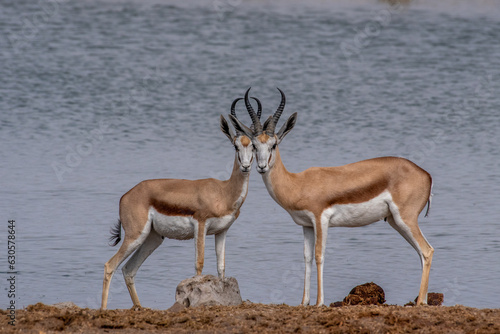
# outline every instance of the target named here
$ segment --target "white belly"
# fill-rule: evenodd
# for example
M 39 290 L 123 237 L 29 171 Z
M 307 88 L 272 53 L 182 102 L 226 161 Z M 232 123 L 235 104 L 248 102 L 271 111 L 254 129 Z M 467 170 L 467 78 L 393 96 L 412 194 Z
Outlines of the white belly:
M 149 218 L 152 222 L 153 229 L 160 235 L 171 239 L 184 240 L 191 239 L 193 238 L 199 222 L 191 216 L 169 216 L 160 213 L 153 208 L 150 208 L 149 213 Z M 227 229 L 231 226 L 235 219 L 235 215 L 228 215 L 218 218 L 210 218 L 206 220 L 205 227 L 207 235 L 217 234 Z
M 392 202 L 392 197 L 389 192 L 386 191 L 374 198 L 366 202 L 354 204 L 349 204 L 335 205 L 323 211 L 322 217 L 322 221 L 327 221 L 329 227 L 334 227 L 338 226 L 347 227 L 355 227 L 367 225 L 383 219 L 389 215 L 390 215 L 389 206 Z
M 367 202 L 352 204 L 348 204 L 334 205 L 324 210 L 321 216 L 322 223 L 326 224 L 330 227 L 355 227 L 367 225 L 383 219 L 389 215 L 390 216 L 389 205 L 393 204 L 391 196 L 389 192 L 384 192 Z M 289 212 L 295 223 L 301 226 L 312 227 L 315 221 L 315 218 L 313 213 L 307 210 L 300 211 L 291 211 Z
M 195 225 L 199 224 L 193 217 L 185 216 L 172 216 L 164 215 L 158 212 L 153 208 L 149 208 L 149 218 L 152 222 L 153 229 L 159 234 L 164 237 L 171 238 L 169 239 L 185 240 L 194 238 Z

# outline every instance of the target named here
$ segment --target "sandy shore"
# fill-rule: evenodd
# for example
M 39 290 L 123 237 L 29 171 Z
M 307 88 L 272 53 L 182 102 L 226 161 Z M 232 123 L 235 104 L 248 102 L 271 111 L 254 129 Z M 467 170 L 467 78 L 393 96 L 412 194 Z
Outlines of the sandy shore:
M 134 333 L 140 330 L 150 333 L 228 333 L 232 332 L 287 333 L 313 332 L 318 333 L 398 333 L 407 332 L 430 333 L 500 333 L 500 309 L 479 309 L 462 306 L 445 307 L 437 306 L 406 307 L 402 306 L 381 306 L 307 307 L 280 305 L 257 304 L 246 302 L 239 306 L 226 307 L 218 306 L 191 308 L 176 310 L 153 310 L 149 309 L 127 310 L 110 310 L 104 311 L 74 307 L 59 308 L 38 303 L 16 312 L 16 326 L 8 325 L 8 312 L 1 309 L 0 333 L 50 333 L 63 331 L 67 333 Z

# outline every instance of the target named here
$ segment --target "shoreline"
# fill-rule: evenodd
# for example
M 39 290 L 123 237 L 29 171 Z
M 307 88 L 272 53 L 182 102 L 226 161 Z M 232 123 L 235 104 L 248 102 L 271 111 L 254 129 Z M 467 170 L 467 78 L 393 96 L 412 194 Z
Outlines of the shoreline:
M 16 311 L 16 326 L 8 325 L 8 310 L 0 310 L 2 317 L 0 324 L 0 333 L 45 333 L 63 331 L 67 333 L 132 333 L 140 329 L 152 333 L 193 333 L 247 332 L 274 333 L 326 332 L 381 333 L 419 332 L 433 333 L 456 332 L 500 333 L 500 309 L 479 309 L 460 305 L 452 306 L 420 306 L 416 307 L 393 305 L 361 305 L 339 307 L 291 306 L 284 304 L 260 304 L 247 301 L 238 306 L 208 306 L 192 308 L 174 307 L 168 310 L 140 309 L 115 309 L 102 311 L 97 309 L 80 308 L 75 305 L 57 306 L 38 303 Z

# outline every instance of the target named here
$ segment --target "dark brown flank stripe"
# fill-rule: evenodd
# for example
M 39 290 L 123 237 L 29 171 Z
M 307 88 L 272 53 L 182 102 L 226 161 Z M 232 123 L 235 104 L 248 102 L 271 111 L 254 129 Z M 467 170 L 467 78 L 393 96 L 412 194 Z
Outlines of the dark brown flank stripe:
M 380 179 L 378 183 L 373 183 L 361 189 L 351 189 L 341 194 L 337 194 L 341 196 L 336 196 L 328 201 L 328 207 L 337 204 L 354 204 L 363 203 L 368 201 L 376 197 L 381 194 L 384 190 L 388 189 L 388 180 L 384 178 L 385 179 Z
M 170 216 L 193 216 L 195 212 L 190 209 L 168 204 L 154 199 L 150 200 L 150 205 L 154 207 L 159 213 Z

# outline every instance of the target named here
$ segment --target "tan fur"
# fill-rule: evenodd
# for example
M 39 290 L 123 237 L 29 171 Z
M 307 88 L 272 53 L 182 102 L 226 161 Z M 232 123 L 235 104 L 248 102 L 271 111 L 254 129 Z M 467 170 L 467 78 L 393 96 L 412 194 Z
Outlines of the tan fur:
M 130 207 L 129 203 L 135 203 L 136 205 L 133 210 L 136 211 L 138 206 L 142 207 L 146 220 L 149 207 L 152 206 L 159 212 L 166 215 L 175 216 L 192 216 L 198 220 L 204 220 L 214 217 L 220 217 L 228 214 L 233 211 L 232 206 L 241 193 L 242 186 L 240 183 L 236 188 L 230 180 L 222 181 L 215 179 L 187 180 L 178 179 L 155 179 L 143 181 L 124 195 L 120 202 L 120 214 L 122 214 L 122 207 L 126 210 Z M 236 163 L 235 171 L 233 170 L 232 178 L 243 178 Z M 123 220 L 121 224 L 127 224 Z
M 196 249 L 197 252 L 195 268 L 196 270 L 196 275 L 201 275 L 203 268 L 204 264 L 204 260 L 205 238 L 205 221 L 199 221 L 198 228 L 198 234 L 196 238 L 196 244 L 197 242 Z
M 313 167 L 299 173 L 292 173 L 288 172 L 282 162 L 278 148 L 273 152 L 276 156 L 274 165 L 269 172 L 269 178 L 275 199 L 280 205 L 288 211 L 296 211 L 307 210 L 315 216 L 315 255 L 318 273 L 320 269 L 319 262 L 322 258 L 322 241 L 324 231 L 321 225 L 321 216 L 324 210 L 336 204 L 353 204 L 367 202 L 385 191 L 389 191 L 394 202 L 397 206 L 402 219 L 408 227 L 421 250 L 426 262 L 423 269 L 420 289 L 417 303 L 421 304 L 426 301 L 429 273 L 432 260 L 433 249 L 424 238 L 418 226 L 418 215 L 424 208 L 430 197 L 432 181 L 430 174 L 415 164 L 403 158 L 391 157 L 385 157 L 366 160 L 338 167 Z M 321 275 L 318 275 L 318 305 L 322 286 Z M 394 227 L 394 221 L 392 217 L 388 217 L 390 224 Z
M 261 134 L 257 137 L 261 143 L 266 143 L 269 139 L 270 137 L 265 133 L 263 133 Z
M 251 144 L 251 140 L 247 137 L 246 136 L 242 136 L 240 140 L 242 145 L 246 147 Z
M 207 219 L 226 216 L 232 213 L 237 217 L 240 209 L 236 204 L 241 195 L 245 182 L 248 182 L 248 174 L 243 174 L 240 170 L 236 155 L 230 179 L 223 181 L 211 178 L 198 180 L 170 179 L 159 179 L 142 181 L 120 198 L 120 219 L 125 235 L 121 246 L 117 253 L 105 264 L 105 270 L 101 308 L 106 310 L 110 283 L 113 273 L 119 265 L 123 261 L 135 251 L 134 255 L 124 267 L 125 280 L 133 302 L 135 306 L 140 306 L 139 299 L 136 292 L 133 278 L 134 272 L 130 276 L 125 275 L 129 263 L 149 252 L 145 257 L 161 244 L 162 239 L 152 228 L 146 240 L 152 243 L 145 246 L 144 242 L 130 252 L 131 245 L 138 242 L 138 239 L 142 236 L 148 220 L 149 208 L 152 207 L 162 214 L 172 216 L 191 216 L 198 221 L 198 235 L 196 235 L 197 262 L 195 264 L 196 274 L 201 274 L 203 268 L 205 236 L 205 223 Z M 240 205 L 244 202 L 245 196 Z
M 291 173 L 287 171 L 281 160 L 278 147 L 276 149 L 276 163 L 270 172 L 274 191 L 282 206 L 291 210 L 309 210 L 313 212 L 321 212 L 326 208 L 336 204 L 346 204 L 363 203 L 377 196 L 385 190 L 390 190 L 396 204 L 409 200 L 422 211 L 430 195 L 431 178 L 428 173 L 413 163 L 405 159 L 394 157 L 385 157 L 366 160 L 338 167 L 313 167 L 299 173 Z

